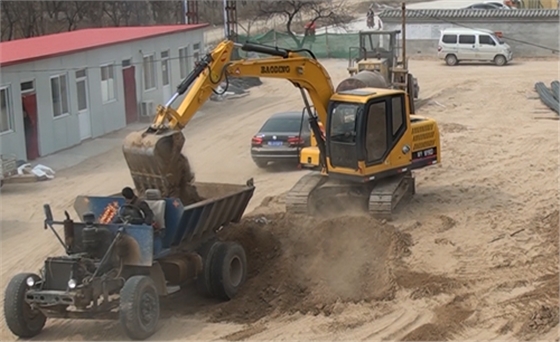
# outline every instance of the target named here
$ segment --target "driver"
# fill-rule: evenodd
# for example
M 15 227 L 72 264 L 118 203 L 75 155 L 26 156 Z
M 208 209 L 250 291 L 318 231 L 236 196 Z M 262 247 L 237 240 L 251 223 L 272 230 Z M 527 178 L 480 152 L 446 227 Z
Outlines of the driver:
M 132 224 L 141 224 L 152 225 L 154 222 L 154 215 L 148 204 L 143 200 L 136 196 L 133 191 L 130 187 L 123 188 L 121 193 L 125 199 L 125 201 L 128 206 L 123 209 L 123 216 L 128 218 L 129 222 Z

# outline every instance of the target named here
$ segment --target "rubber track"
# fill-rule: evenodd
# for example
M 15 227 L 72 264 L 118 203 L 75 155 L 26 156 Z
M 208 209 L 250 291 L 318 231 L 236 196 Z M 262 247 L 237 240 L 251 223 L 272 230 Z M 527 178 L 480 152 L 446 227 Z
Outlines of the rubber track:
M 559 101 L 555 99 L 551 90 L 547 88 L 545 84 L 542 82 L 537 82 L 535 85 L 535 89 L 539 95 L 540 98 L 543 103 L 558 114 L 559 112 L 560 114 L 560 106 Z
M 556 81 L 551 82 L 551 86 L 552 94 L 557 101 L 559 101 L 560 99 L 560 83 L 557 79 Z

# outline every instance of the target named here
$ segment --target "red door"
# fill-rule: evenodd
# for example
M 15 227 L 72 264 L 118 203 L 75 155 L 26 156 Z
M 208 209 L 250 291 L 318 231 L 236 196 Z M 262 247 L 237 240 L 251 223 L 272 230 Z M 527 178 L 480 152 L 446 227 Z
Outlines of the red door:
M 138 110 L 136 93 L 135 66 L 130 66 L 123 69 L 124 91 L 125 103 L 126 123 L 127 125 L 134 122 L 138 121 Z
M 26 144 L 27 160 L 33 160 L 39 157 L 38 132 L 37 104 L 36 99 L 36 93 L 26 94 L 22 95 L 22 101 L 24 121 L 24 125 Z

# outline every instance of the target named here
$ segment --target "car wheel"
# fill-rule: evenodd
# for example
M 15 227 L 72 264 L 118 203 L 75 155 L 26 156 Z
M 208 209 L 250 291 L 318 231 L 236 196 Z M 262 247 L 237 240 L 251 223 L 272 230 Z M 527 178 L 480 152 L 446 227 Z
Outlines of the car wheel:
M 458 61 L 457 57 L 455 55 L 451 54 L 450 54 L 446 56 L 445 60 L 447 65 L 449 66 L 453 66 L 457 65 Z
M 494 59 L 494 64 L 498 66 L 502 66 L 506 64 L 507 62 L 506 58 L 502 55 L 496 55 Z
M 258 161 L 254 161 L 256 165 L 260 168 L 266 168 L 268 164 L 268 162 L 266 161 L 262 161 L 256 160 Z

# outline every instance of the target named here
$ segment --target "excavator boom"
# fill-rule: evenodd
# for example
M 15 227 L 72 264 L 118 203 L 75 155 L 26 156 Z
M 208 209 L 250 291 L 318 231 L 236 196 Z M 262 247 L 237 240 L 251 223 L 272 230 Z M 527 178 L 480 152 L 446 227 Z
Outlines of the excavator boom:
M 316 136 L 320 136 L 319 120 L 325 125 L 329 101 L 334 91 L 331 79 L 326 70 L 315 59 L 312 53 L 306 50 L 312 57 L 306 57 L 295 51 L 254 44 L 239 44 L 226 40 L 218 45 L 213 51 L 205 55 L 196 65 L 194 69 L 177 88 L 176 92 L 165 106 L 158 106 L 153 123 L 146 131 L 132 133 L 125 140 L 123 152 L 137 190 L 142 192 L 150 188 L 159 188 L 163 195 L 179 197 L 187 205 L 202 200 L 191 185 L 194 179 L 188 160 L 182 153 L 185 138 L 181 131 L 209 98 L 219 85 L 230 77 L 250 77 L 250 76 L 285 79 L 291 82 L 295 87 L 306 90 L 312 100 L 317 116 L 311 115 L 310 124 Z M 232 52 L 237 46 L 246 51 L 250 51 L 272 55 L 266 58 L 231 61 Z M 184 93 L 184 98 L 176 110 L 171 105 Z M 324 152 L 324 141 L 318 141 L 319 148 Z

